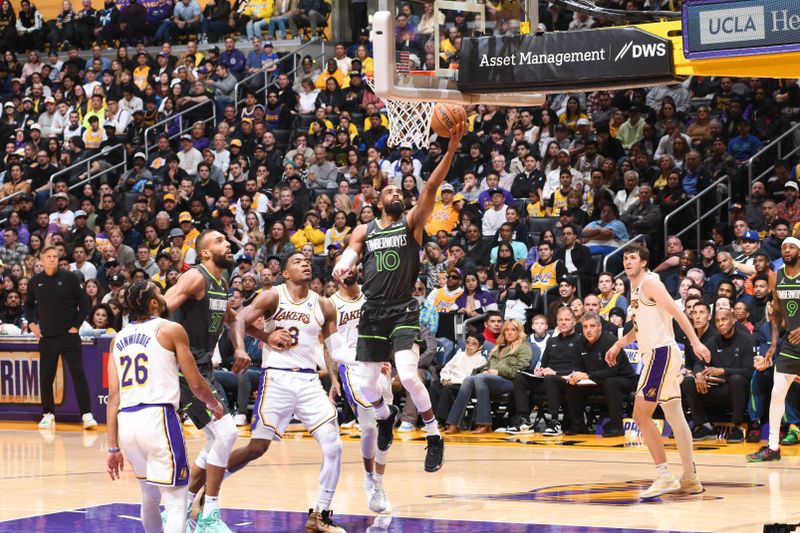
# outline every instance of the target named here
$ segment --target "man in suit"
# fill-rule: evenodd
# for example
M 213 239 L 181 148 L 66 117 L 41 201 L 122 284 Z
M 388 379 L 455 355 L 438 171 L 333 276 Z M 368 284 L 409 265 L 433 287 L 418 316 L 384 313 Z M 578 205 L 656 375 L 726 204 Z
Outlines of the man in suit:
M 564 247 L 559 249 L 556 254 L 556 258 L 562 262 L 566 267 L 569 274 L 580 279 L 580 288 L 581 296 L 589 290 L 593 269 L 593 262 L 589 249 L 578 241 L 578 232 L 573 224 L 563 226 L 562 231 L 564 238 Z

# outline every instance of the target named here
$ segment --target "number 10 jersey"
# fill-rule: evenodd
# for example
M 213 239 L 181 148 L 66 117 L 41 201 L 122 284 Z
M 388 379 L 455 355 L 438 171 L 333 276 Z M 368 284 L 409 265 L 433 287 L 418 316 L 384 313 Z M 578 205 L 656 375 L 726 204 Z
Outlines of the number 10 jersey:
M 362 256 L 364 283 L 362 289 L 367 300 L 376 303 L 405 301 L 411 298 L 415 283 L 419 275 L 420 263 L 420 246 L 408 226 L 405 214 L 398 221 L 385 228 L 379 226 L 376 219 L 368 223 Z

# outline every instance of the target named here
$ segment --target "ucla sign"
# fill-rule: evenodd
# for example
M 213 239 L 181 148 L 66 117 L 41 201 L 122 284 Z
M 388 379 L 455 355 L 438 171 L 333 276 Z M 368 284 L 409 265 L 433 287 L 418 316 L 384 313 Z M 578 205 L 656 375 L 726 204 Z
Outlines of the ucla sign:
M 793 0 L 686 0 L 682 6 L 684 52 L 687 58 L 694 59 L 800 51 L 800 2 Z

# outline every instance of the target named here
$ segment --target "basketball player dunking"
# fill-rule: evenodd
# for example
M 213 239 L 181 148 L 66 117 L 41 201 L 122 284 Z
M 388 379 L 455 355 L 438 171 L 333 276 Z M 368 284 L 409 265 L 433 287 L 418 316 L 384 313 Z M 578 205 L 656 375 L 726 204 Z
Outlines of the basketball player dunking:
M 377 513 L 390 513 L 391 506 L 384 489 L 383 478 L 386 468 L 387 450 L 377 449 L 378 429 L 375 411 L 371 403 L 366 400 L 361 392 L 364 376 L 361 370 L 363 365 L 354 360 L 358 337 L 358 325 L 364 300 L 364 296 L 357 282 L 356 272 L 352 272 L 340 285 L 337 291 L 329 298 L 336 310 L 336 323 L 339 334 L 343 336 L 347 346 L 347 351 L 330 354 L 332 359 L 341 362 L 338 367 L 338 373 L 341 379 L 343 392 L 358 420 L 361 432 L 360 445 L 365 473 L 365 489 L 370 510 Z M 384 375 L 382 384 L 383 398 L 386 403 L 391 403 L 392 397 L 390 380 L 391 366 L 386 363 L 389 376 Z M 332 379 L 335 379 L 337 368 L 331 370 Z M 336 387 L 331 387 L 331 394 L 336 393 Z M 336 260 L 342 260 L 340 255 Z
M 310 509 L 305 528 L 308 532 L 345 533 L 344 529 L 335 523 L 330 508 L 341 471 L 342 444 L 337 423 L 337 411 L 322 386 L 316 369 L 327 366 L 321 356 L 319 334 L 325 339 L 331 353 L 340 349 L 339 344 L 343 342 L 336 330 L 336 310 L 331 302 L 310 290 L 312 276 L 311 263 L 301 252 L 294 252 L 284 260 L 282 274 L 286 283 L 260 293 L 250 305 L 240 310 L 231 331 L 231 340 L 236 353 L 244 354 L 244 335 L 258 317 L 265 317 L 268 330 L 273 329 L 264 348 L 263 363 L 265 371 L 260 384 L 251 427 L 251 438 L 247 446 L 234 450 L 229 459 L 228 470 L 233 473 L 265 454 L 273 441 L 279 440 L 293 416 L 298 419 L 318 442 L 323 452 L 323 463 L 320 471 L 318 498 L 314 509 Z
M 761 448 L 755 453 L 747 455 L 747 462 L 760 462 L 779 461 L 781 457 L 780 450 L 780 428 L 785 409 L 785 400 L 790 387 L 800 373 L 800 311 L 800 285 L 797 281 L 800 270 L 800 239 L 789 237 L 782 241 L 781 252 L 784 264 L 777 272 L 769 271 L 769 284 L 772 297 L 772 342 L 762 362 L 756 357 L 756 368 L 766 369 L 775 362 L 769 414 L 769 430 L 768 445 Z M 774 355 L 779 342 L 780 331 L 783 326 L 787 332 L 776 358 Z
M 651 486 L 640 494 L 641 499 L 651 499 L 664 494 L 680 492 L 694 494 L 702 492 L 703 488 L 697 477 L 693 455 L 693 442 L 689 427 L 682 410 L 680 385 L 682 358 L 674 336 L 672 320 L 676 321 L 687 336 L 696 355 L 708 363 L 711 353 L 700 341 L 687 317 L 677 306 L 657 275 L 646 270 L 650 251 L 641 243 L 632 243 L 625 248 L 623 254 L 624 269 L 632 287 L 630 309 L 634 328 L 607 350 L 606 361 L 609 366 L 615 366 L 619 350 L 636 340 L 645 366 L 640 378 L 635 400 L 633 417 L 656 465 L 657 477 Z M 661 435 L 652 418 L 653 413 L 659 404 L 672 429 L 683 466 L 683 476 L 679 481 L 670 472 Z
M 186 529 L 187 489 L 189 478 L 186 452 L 181 425 L 176 412 L 180 396 L 179 371 L 195 397 L 211 410 L 216 420 L 224 414 L 224 407 L 214 396 L 208 383 L 198 371 L 185 330 L 178 324 L 159 318 L 166 303 L 155 283 L 147 281 L 135 282 L 126 292 L 125 299 L 132 321 L 117 334 L 111 344 L 111 356 L 108 361 L 109 392 L 107 405 L 108 443 L 107 470 L 112 480 L 117 479 L 124 466 L 123 452 L 127 457 L 139 481 L 142 495 L 141 518 L 146 533 L 183 533 Z M 166 511 L 166 522 L 163 526 L 158 507 L 163 500 Z
M 380 218 L 355 228 L 340 261 L 334 266 L 333 277 L 340 283 L 347 278 L 362 256 L 364 275 L 363 291 L 366 298 L 359 323 L 359 336 L 356 355 L 366 377 L 361 387 L 364 397 L 375 406 L 379 422 L 378 448 L 385 451 L 392 442 L 394 424 L 398 409 L 383 402 L 380 384 L 382 364 L 391 360 L 392 352 L 400 380 L 422 417 L 427 434 L 426 472 L 434 472 L 440 469 L 444 460 L 444 445 L 431 405 L 429 394 L 418 375 L 419 347 L 416 343 L 419 333 L 419 305 L 412 294 L 419 271 L 421 246 L 424 226 L 432 214 L 436 193 L 450 169 L 453 157 L 461 139 L 467 130 L 467 124 L 461 121 L 452 130 L 448 151 L 434 170 L 420 194 L 417 204 L 405 216 L 402 189 L 393 185 L 384 186 L 379 197 Z
M 212 354 L 222 331 L 223 322 L 232 323 L 234 315 L 227 305 L 227 286 L 221 274 L 234 264 L 230 245 L 222 233 L 214 231 L 207 231 L 200 234 L 194 243 L 200 264 L 188 270 L 179 277 L 175 285 L 168 290 L 165 297 L 167 307 L 184 326 L 188 334 L 190 347 L 200 373 L 209 383 L 213 384 Z M 205 501 L 202 513 L 197 519 L 197 532 L 227 533 L 231 531 L 220 518 L 218 498 L 229 456 L 239 433 L 231 416 L 227 414 L 218 420 L 213 420 L 205 406 L 194 397 L 185 379 L 181 376 L 181 408 L 197 427 L 205 432 L 207 441 L 192 467 L 189 488 L 190 503 L 201 489 L 205 488 Z M 236 372 L 246 369 L 250 362 L 250 357 L 238 355 L 232 370 Z

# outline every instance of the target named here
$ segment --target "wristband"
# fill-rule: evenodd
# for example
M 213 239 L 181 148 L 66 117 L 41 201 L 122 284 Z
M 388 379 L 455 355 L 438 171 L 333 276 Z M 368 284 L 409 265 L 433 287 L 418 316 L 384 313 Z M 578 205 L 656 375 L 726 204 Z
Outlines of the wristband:
M 118 453 L 121 451 L 119 447 L 111 447 L 107 448 L 107 453 Z

